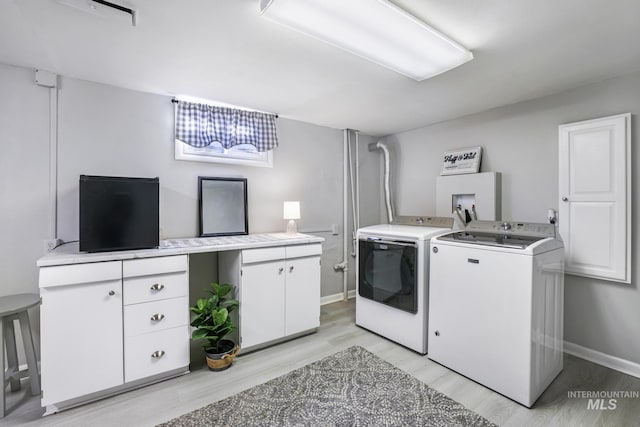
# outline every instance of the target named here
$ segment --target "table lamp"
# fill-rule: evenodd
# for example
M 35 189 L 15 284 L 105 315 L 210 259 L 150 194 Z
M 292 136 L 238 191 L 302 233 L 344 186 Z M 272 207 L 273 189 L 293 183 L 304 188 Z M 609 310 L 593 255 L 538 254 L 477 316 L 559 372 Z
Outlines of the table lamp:
M 297 226 L 295 220 L 300 218 L 300 205 L 299 201 L 285 201 L 284 204 L 283 215 L 283 219 L 288 219 L 289 221 L 287 225 L 286 232 L 288 234 L 297 234 Z

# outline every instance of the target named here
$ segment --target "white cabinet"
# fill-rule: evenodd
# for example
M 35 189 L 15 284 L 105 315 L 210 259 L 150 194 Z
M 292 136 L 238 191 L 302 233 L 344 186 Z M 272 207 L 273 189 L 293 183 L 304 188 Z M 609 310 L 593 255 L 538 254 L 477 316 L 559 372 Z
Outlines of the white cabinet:
M 162 257 L 123 261 L 124 325 L 124 375 L 125 383 L 188 366 L 189 362 L 189 342 L 188 280 L 187 255 L 170 257 Z
M 41 304 L 41 345 L 42 405 L 46 406 L 117 386 L 123 384 L 122 297 L 121 261 L 40 268 Z
M 95 393 L 106 393 L 142 385 L 146 377 L 160 378 L 165 373 L 188 370 L 189 356 L 188 268 L 187 255 L 134 260 L 112 261 L 47 267 L 40 268 L 41 318 L 41 343 L 42 405 L 54 412 L 63 406 L 69 406 L 79 401 L 96 397 Z
M 258 263 L 242 264 L 242 280 L 231 284 L 239 284 L 237 297 L 241 302 L 239 307 L 240 345 L 244 348 L 250 348 L 256 345 L 283 337 L 285 328 L 285 284 L 284 277 L 285 265 L 283 248 L 277 248 L 282 250 L 281 260 Z
M 566 269 L 567 273 L 627 283 L 631 282 L 631 163 L 630 149 L 631 117 L 629 113 L 615 116 L 559 126 L 559 228 L 566 250 Z
M 313 244 L 224 252 L 219 254 L 219 278 L 221 283 L 228 283 L 237 287 L 236 296 L 240 302 L 239 309 L 239 337 L 242 348 L 247 351 L 306 332 L 312 331 L 319 326 L 320 306 L 320 266 L 321 244 Z
M 320 259 L 319 252 L 317 256 L 305 256 L 305 251 L 311 252 L 316 250 L 320 251 L 320 244 L 314 247 L 286 247 L 286 255 L 285 276 L 286 280 L 285 303 L 285 335 L 291 335 L 319 327 L 320 307 Z

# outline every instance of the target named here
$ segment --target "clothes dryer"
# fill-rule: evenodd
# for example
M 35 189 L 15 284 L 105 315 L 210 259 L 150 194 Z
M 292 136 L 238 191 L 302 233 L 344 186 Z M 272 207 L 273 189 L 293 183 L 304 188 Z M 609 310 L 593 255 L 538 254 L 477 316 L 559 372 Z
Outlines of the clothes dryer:
M 429 264 L 429 242 L 432 237 L 450 231 L 453 225 L 452 218 L 421 217 L 422 225 L 404 225 L 390 224 L 376 225 L 362 228 L 357 231 L 358 244 L 356 254 L 358 268 L 356 272 L 357 291 L 356 296 L 356 324 L 422 354 L 427 353 L 427 323 Z

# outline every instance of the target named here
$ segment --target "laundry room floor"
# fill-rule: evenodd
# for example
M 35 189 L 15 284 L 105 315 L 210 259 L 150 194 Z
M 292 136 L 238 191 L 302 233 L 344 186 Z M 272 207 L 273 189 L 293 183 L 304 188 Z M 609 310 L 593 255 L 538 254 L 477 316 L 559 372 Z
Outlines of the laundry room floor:
M 3 426 L 89 426 L 94 425 L 151 426 L 178 416 L 284 374 L 292 370 L 354 345 L 360 345 L 500 426 L 636 426 L 640 417 L 640 399 L 618 399 L 615 409 L 588 409 L 588 399 L 569 397 L 569 391 L 640 391 L 640 379 L 567 355 L 563 371 L 530 410 L 414 352 L 356 326 L 355 321 L 355 301 L 351 300 L 323 306 L 321 310 L 321 326 L 317 333 L 239 357 L 230 370 L 219 373 L 210 373 L 200 361 L 192 363 L 190 374 L 41 418 L 40 397 L 27 396 L 24 391 L 6 394 L 10 411 L 0 422 Z M 11 410 L 19 401 L 20 405 Z

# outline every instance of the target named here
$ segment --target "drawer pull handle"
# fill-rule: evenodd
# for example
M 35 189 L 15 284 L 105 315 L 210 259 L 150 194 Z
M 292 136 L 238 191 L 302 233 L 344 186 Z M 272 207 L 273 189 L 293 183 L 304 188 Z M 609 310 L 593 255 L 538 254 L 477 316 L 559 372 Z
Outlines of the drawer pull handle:
M 151 356 L 153 358 L 160 358 L 164 356 L 166 351 L 160 350 L 152 353 Z
M 164 285 L 156 283 L 149 288 L 153 291 L 159 291 L 163 289 L 164 289 Z
M 153 321 L 159 321 L 165 318 L 164 314 L 157 313 L 152 316 L 151 316 L 150 320 Z

